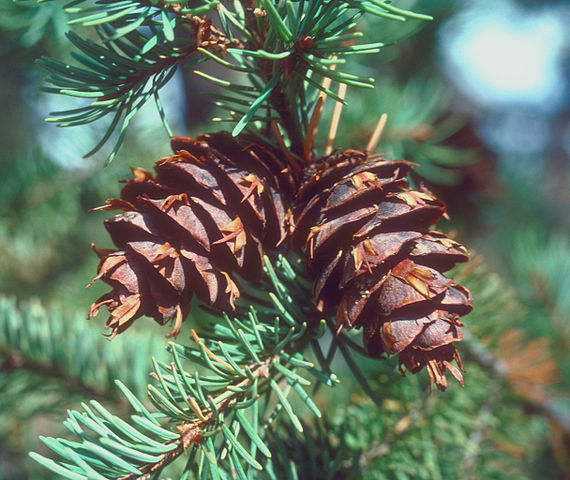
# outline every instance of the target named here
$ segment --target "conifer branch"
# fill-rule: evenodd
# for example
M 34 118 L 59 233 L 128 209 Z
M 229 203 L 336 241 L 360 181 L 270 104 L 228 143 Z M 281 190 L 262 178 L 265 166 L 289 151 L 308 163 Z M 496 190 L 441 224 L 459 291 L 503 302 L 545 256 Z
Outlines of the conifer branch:
M 198 405 L 194 405 L 197 418 L 193 421 L 189 421 L 178 424 L 176 428 L 180 435 L 176 442 L 176 448 L 164 456 L 159 462 L 152 464 L 146 464 L 139 468 L 143 475 L 130 474 L 117 480 L 146 480 L 155 472 L 159 471 L 189 449 L 197 446 L 204 440 L 199 433 L 216 427 L 219 415 L 223 415 L 237 402 L 243 401 L 247 397 L 247 393 L 256 381 L 261 380 L 258 391 L 264 391 L 263 379 L 267 378 L 273 357 L 269 357 L 260 364 L 252 364 L 246 367 L 251 371 L 252 377 L 237 383 L 229 383 L 228 388 L 228 395 L 219 402 L 213 401 L 214 411 L 205 412 L 201 411 Z
M 334 374 L 323 372 L 301 354 L 304 344 L 322 335 L 325 331 L 319 323 L 309 326 L 304 311 L 305 306 L 294 303 L 296 285 L 294 269 L 282 256 L 275 262 L 276 270 L 266 257 L 265 266 L 269 283 L 253 294 L 258 296 L 270 289 L 268 307 L 238 309 L 239 318 L 219 317 L 202 328 L 200 336 L 193 331 L 194 342 L 190 347 L 171 342 L 167 345 L 171 362 L 154 361 L 153 383 L 148 388 L 149 399 L 158 412 L 153 414 L 121 382 L 116 382 L 136 413 L 128 424 L 112 415 L 98 403 L 93 401 L 80 412 L 70 412 L 69 422 L 74 425 L 71 431 L 81 438 L 82 444 L 62 439 L 42 439 L 46 445 L 66 460 L 57 462 L 37 454 L 31 455 L 40 463 L 67 478 L 79 478 L 95 471 L 104 478 L 137 479 L 149 478 L 185 452 L 198 456 L 198 462 L 214 476 L 234 468 L 245 471 L 263 469 L 258 456 L 268 458 L 272 455 L 263 442 L 266 423 L 273 420 L 271 412 L 259 408 L 259 401 L 270 406 L 269 397 L 276 398 L 275 414 L 281 411 L 299 431 L 302 427 L 289 396 L 294 392 L 300 401 L 316 416 L 322 415 L 305 389 L 312 384 L 305 374 L 313 376 L 316 380 L 332 386 L 337 382 Z M 97 452 L 101 459 L 118 459 L 106 465 L 88 455 L 86 451 Z
M 413 190 L 405 177 L 413 165 L 407 161 L 385 161 L 381 156 L 350 150 L 318 159 L 313 153 L 315 122 L 327 94 L 343 105 L 346 85 L 372 88 L 374 79 L 343 71 L 344 55 L 377 53 L 384 45 L 378 41 L 355 45 L 362 32 L 354 31 L 360 17 L 366 13 L 399 22 L 407 18 L 428 18 L 394 7 L 388 0 L 312 1 L 255 0 L 229 3 L 201 2 L 191 10 L 188 3 L 107 0 L 78 11 L 76 23 L 95 27 L 100 35 L 100 42 L 70 37 L 82 53 L 84 68 L 44 61 L 55 87 L 49 91 L 95 100 L 87 108 L 64 112 L 53 121 L 63 126 L 92 122 L 109 114 L 115 114 L 111 127 L 96 151 L 118 127 L 120 133 L 114 156 L 132 117 L 148 99 L 154 97 L 160 110 L 158 92 L 183 62 L 197 65 L 208 59 L 240 74 L 239 81 L 199 74 L 227 90 L 210 95 L 236 124 L 232 135 L 237 136 L 246 129 L 258 137 L 243 136 L 237 139 L 225 132 L 201 136 L 198 139 L 173 138 L 175 155 L 157 163 L 156 175 L 135 168 L 119 199 L 110 200 L 103 208 L 123 211 L 105 223 L 118 250 L 96 250 L 102 260 L 97 274 L 114 289 L 95 302 L 90 314 L 104 307 L 111 311 L 108 325 L 115 335 L 146 314 L 161 324 L 174 323 L 170 336 L 178 335 L 194 295 L 212 306 L 187 345 L 168 343 L 169 360 L 153 359 L 148 406 L 119 381 L 115 382 L 135 412 L 128 420 L 109 413 L 97 400 L 69 413 L 65 426 L 78 438 L 41 438 L 57 457 L 58 461 L 33 453 L 38 462 L 69 480 L 157 478 L 170 463 L 187 453 L 186 477 L 195 469 L 196 478 L 251 478 L 264 469 L 276 479 L 271 429 L 279 413 L 294 434 L 305 433 L 298 406 L 303 404 L 316 418 L 322 417 L 309 386 L 320 383 L 334 387 L 338 377 L 330 370 L 334 355 L 339 351 L 344 357 L 356 381 L 381 409 L 385 399 L 352 354 L 353 351 L 382 358 L 395 353 L 412 374 L 425 367 L 434 383 L 444 391 L 446 369 L 463 385 L 462 369 L 454 344 L 463 338 L 459 317 L 471 310 L 471 293 L 442 274 L 458 262 L 468 261 L 465 249 L 431 227 L 445 213 L 445 205 L 424 188 Z M 415 411 L 400 417 L 392 432 L 359 457 L 367 465 L 388 455 L 391 446 L 417 419 L 432 421 L 437 415 L 432 398 L 416 417 Z M 273 262 L 263 255 L 290 241 L 305 258 L 301 268 L 280 256 Z M 251 301 L 249 309 L 239 305 L 231 319 L 214 308 L 233 308 L 240 293 Z M 343 329 L 364 327 L 364 348 L 357 345 Z M 328 327 L 334 337 L 325 350 L 319 340 Z M 258 281 L 263 268 L 266 278 L 259 289 L 236 282 Z M 271 147 L 273 134 L 290 163 Z M 218 14 L 219 28 L 214 28 L 204 11 Z M 295 157 L 302 157 L 308 165 L 299 166 Z
M 69 41 L 80 51 L 73 56 L 83 67 L 73 67 L 55 59 L 44 57 L 37 63 L 48 72 L 46 79 L 53 87 L 44 87 L 43 91 L 76 97 L 94 99 L 89 106 L 52 113 L 48 121 L 63 127 L 80 125 L 96 121 L 107 115 L 114 115 L 105 135 L 86 156 L 90 156 L 100 150 L 115 131 L 119 129 L 119 137 L 108 159 L 112 160 L 120 147 L 131 119 L 149 99 L 155 98 L 160 111 L 158 92 L 172 77 L 180 64 L 190 61 L 195 63 L 201 61 L 194 54 L 200 49 L 218 54 L 224 53 L 231 42 L 212 25 L 210 20 L 196 16 L 185 15 L 180 22 L 180 27 L 186 31 L 186 35 L 159 42 L 156 28 L 152 27 L 150 34 L 144 34 L 135 28 L 125 32 L 106 25 L 98 27 L 101 44 L 80 37 L 72 32 L 67 33 Z
M 320 78 L 330 78 L 343 84 L 372 88 L 374 80 L 328 68 L 332 63 L 344 63 L 343 55 L 377 53 L 383 45 L 380 41 L 358 46 L 350 43 L 362 35 L 358 32 L 350 33 L 363 13 L 403 22 L 406 18 L 425 19 L 431 18 L 396 8 L 387 2 L 355 0 L 351 1 L 277 2 L 273 0 L 260 0 L 259 4 L 252 2 L 235 2 L 233 11 L 218 1 L 204 1 L 194 7 L 183 1 L 176 3 L 162 2 L 105 0 L 94 5 L 84 6 L 85 0 L 76 0 L 67 5 L 66 12 L 77 16 L 69 23 L 95 27 L 100 39 L 98 43 L 69 34 L 69 40 L 80 50 L 74 56 L 84 67 L 76 67 L 48 58 L 41 59 L 40 65 L 48 71 L 47 82 L 53 84 L 44 91 L 94 100 L 88 106 L 54 113 L 49 120 L 61 126 L 74 126 L 93 122 L 109 115 L 114 116 L 103 138 L 86 156 L 92 155 L 103 147 L 115 131 L 119 132 L 115 146 L 108 157 L 113 159 L 124 138 L 131 119 L 147 100 L 154 98 L 169 133 L 157 93 L 170 79 L 180 64 L 200 64 L 207 59 L 246 74 L 247 85 L 229 82 L 230 95 L 215 103 L 227 110 L 232 120 L 238 121 L 232 133 L 237 136 L 250 122 L 254 123 L 253 129 L 263 133 L 271 122 L 271 110 L 277 111 L 288 134 L 291 152 L 301 155 L 311 110 L 314 106 L 314 91 L 321 91 L 336 98 L 335 94 L 321 86 Z M 217 30 L 204 14 L 216 10 L 222 30 Z M 257 113 L 262 107 L 267 111 L 261 115 Z M 210 77 L 216 84 L 224 81 Z

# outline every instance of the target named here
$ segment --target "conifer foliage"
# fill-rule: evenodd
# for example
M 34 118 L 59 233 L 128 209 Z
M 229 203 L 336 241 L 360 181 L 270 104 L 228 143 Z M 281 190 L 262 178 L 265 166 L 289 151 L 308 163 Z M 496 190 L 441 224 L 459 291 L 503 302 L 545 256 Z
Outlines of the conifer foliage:
M 257 478 L 262 472 L 272 479 L 281 462 L 272 458 L 270 427 L 279 413 L 300 433 L 304 430 L 296 408 L 301 403 L 317 418 L 322 414 L 312 396 L 319 385 L 334 387 L 340 380 L 330 367 L 338 351 L 365 392 L 376 398 L 354 354 L 381 357 L 398 353 L 400 363 L 414 374 L 426 367 L 431 380 L 441 391 L 447 387 L 446 370 L 463 384 L 461 361 L 453 343 L 462 339 L 460 317 L 471 310 L 471 293 L 442 274 L 468 257 L 463 246 L 431 228 L 445 213 L 445 205 L 423 186 L 413 190 L 406 177 L 414 164 L 358 150 L 321 153 L 315 149 L 316 134 L 327 95 L 342 105 L 346 86 L 372 88 L 374 79 L 347 72 L 345 56 L 380 52 L 382 42 L 360 43 L 359 19 L 366 14 L 396 21 L 430 18 L 397 7 L 387 0 L 305 1 L 262 0 L 182 2 L 103 0 L 94 3 L 76 0 L 66 8 L 76 22 L 96 29 L 100 42 L 69 34 L 79 66 L 67 65 L 50 58 L 39 63 L 48 70 L 48 91 L 87 99 L 87 106 L 54 114 L 51 120 L 64 127 L 88 123 L 110 115 L 112 120 L 105 136 L 90 153 L 99 150 L 118 129 L 118 137 L 109 159 L 115 157 L 131 119 L 147 100 L 153 97 L 169 131 L 158 93 L 182 63 L 198 67 L 208 59 L 228 69 L 227 78 L 196 72 L 225 90 L 210 95 L 227 112 L 234 129 L 191 138 L 171 137 L 174 154 L 157 162 L 153 173 L 134 168 L 119 197 L 98 209 L 122 211 L 104 222 L 116 249 L 93 248 L 100 258 L 97 277 L 113 288 L 93 303 L 89 317 L 106 307 L 111 337 L 126 331 L 140 316 L 149 316 L 161 324 L 171 323 L 170 337 L 180 335 L 194 294 L 210 314 L 188 330 L 194 340 L 188 345 L 169 342 L 170 363 L 155 361 L 148 393 L 153 409 L 146 406 L 119 381 L 118 386 L 135 412 L 127 419 L 119 418 L 96 401 L 70 413 L 65 425 L 78 439 L 41 438 L 58 457 L 57 461 L 34 452 L 33 458 L 59 475 L 73 480 L 155 478 L 175 459 L 188 453 L 182 478 Z M 354 339 L 353 327 L 363 327 L 364 350 Z M 319 341 L 327 331 L 331 334 L 328 342 Z M 337 94 L 332 90 L 331 81 L 340 85 Z

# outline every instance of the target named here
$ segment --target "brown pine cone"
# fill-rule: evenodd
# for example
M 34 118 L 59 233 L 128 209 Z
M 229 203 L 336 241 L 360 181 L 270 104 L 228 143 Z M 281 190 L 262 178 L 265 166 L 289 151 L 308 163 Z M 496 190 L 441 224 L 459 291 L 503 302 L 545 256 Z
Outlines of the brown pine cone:
M 172 144 L 175 155 L 157 161 L 154 174 L 133 168 L 134 178 L 126 181 L 119 199 L 108 200 L 102 210 L 124 210 L 119 215 L 105 221 L 105 225 L 118 251 L 94 249 L 101 259 L 95 280 L 101 279 L 112 287 L 112 291 L 99 298 L 91 307 L 89 317 L 96 315 L 101 306 L 106 305 L 110 313 L 105 327 L 112 329 L 112 337 L 123 331 L 142 315 L 152 316 L 160 325 L 174 319 L 174 326 L 169 336 L 178 334 L 194 293 L 203 301 L 222 309 L 232 308 L 240 290 L 231 276 L 235 273 L 247 281 L 258 281 L 262 272 L 262 256 L 266 251 L 278 248 L 287 237 L 286 217 L 290 200 L 295 192 L 296 184 L 280 153 L 246 138 L 234 138 L 227 132 L 199 136 L 198 138 L 173 137 Z
M 293 212 L 293 240 L 297 247 L 305 247 L 309 272 L 314 280 L 314 294 L 317 307 L 323 311 L 336 311 L 337 322 L 342 326 L 364 328 L 364 346 L 372 357 L 398 353 L 400 363 L 414 373 L 427 366 L 430 378 L 442 390 L 448 386 L 443 372 L 447 369 L 462 383 L 462 372 L 450 363 L 454 358 L 462 369 L 461 361 L 452 342 L 462 339 L 460 316 L 471 311 L 471 296 L 467 289 L 455 284 L 440 273 L 469 258 L 464 247 L 440 233 L 428 230 L 445 212 L 445 205 L 425 189 L 411 190 L 405 177 L 414 164 L 404 161 L 389 161 L 351 149 L 317 161 L 312 173 L 300 187 Z

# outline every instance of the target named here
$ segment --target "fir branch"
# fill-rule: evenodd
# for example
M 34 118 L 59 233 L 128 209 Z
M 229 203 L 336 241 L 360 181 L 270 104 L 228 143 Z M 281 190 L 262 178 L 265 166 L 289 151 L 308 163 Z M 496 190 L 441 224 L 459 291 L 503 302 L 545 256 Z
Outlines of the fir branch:
M 105 135 L 86 156 L 92 155 L 101 149 L 115 131 L 119 129 L 119 135 L 115 145 L 109 156 L 108 161 L 113 159 L 122 143 L 131 119 L 149 99 L 155 98 L 158 108 L 161 113 L 158 92 L 172 77 L 180 64 L 190 62 L 197 63 L 201 61 L 195 54 L 198 49 L 220 55 L 232 43 L 212 25 L 210 19 L 186 14 L 180 18 L 178 25 L 187 34 L 178 38 L 170 37 L 161 39 L 162 32 L 155 27 L 153 15 L 143 18 L 148 21 L 150 33 L 140 33 L 144 22 L 135 29 L 130 22 L 126 24 L 126 29 L 115 28 L 108 25 L 102 25 L 97 28 L 102 44 L 82 38 L 72 32 L 67 34 L 69 40 L 79 52 L 71 54 L 83 67 L 75 67 L 45 56 L 37 63 L 48 72 L 46 80 L 53 87 L 44 87 L 43 91 L 81 98 L 95 99 L 88 106 L 52 113 L 48 121 L 63 127 L 81 125 L 96 121 L 108 115 L 114 115 Z
M 233 382 L 228 385 L 229 394 L 218 403 L 214 401 L 213 410 L 206 412 L 201 411 L 198 405 L 193 405 L 197 417 L 195 420 L 178 424 L 176 428 L 180 435 L 176 442 L 176 448 L 164 456 L 159 462 L 152 464 L 146 464 L 139 468 L 143 475 L 131 474 L 119 478 L 119 480 L 143 480 L 151 478 L 152 474 L 162 469 L 182 454 L 189 448 L 198 446 L 203 440 L 199 432 L 210 430 L 218 424 L 218 416 L 226 413 L 236 402 L 243 401 L 244 395 L 243 391 L 238 392 L 237 390 L 249 391 L 255 381 L 262 379 L 267 378 L 269 367 L 274 358 L 269 357 L 260 364 L 255 363 L 245 367 L 252 373 L 252 378 L 248 378 L 238 383 Z M 156 375 L 154 379 L 159 379 Z M 264 390 L 261 386 L 259 390 Z
M 269 281 L 258 293 L 271 289 L 269 296 L 271 308 L 238 310 L 238 318 L 218 318 L 203 327 L 200 335 L 192 331 L 194 342 L 190 347 L 169 342 L 170 362 L 154 361 L 153 383 L 148 388 L 149 400 L 159 412 L 151 413 L 122 383 L 116 382 L 136 413 L 128 424 L 115 417 L 96 402 L 83 406 L 84 412 L 70 411 L 68 422 L 72 430 L 83 442 L 77 443 L 62 439 L 42 439 L 47 446 L 66 460 L 57 462 L 34 453 L 33 457 L 45 466 L 68 478 L 82 478 L 94 472 L 104 478 L 136 479 L 150 478 L 185 452 L 198 456 L 198 463 L 214 477 L 234 469 L 245 472 L 264 468 L 256 458 L 260 454 L 269 458 L 271 454 L 264 444 L 265 428 L 279 411 L 283 411 L 298 430 L 302 427 L 289 396 L 293 391 L 314 415 L 320 416 L 320 412 L 304 388 L 311 385 L 304 372 L 331 385 L 336 384 L 336 376 L 321 371 L 301 354 L 304 344 L 324 333 L 318 322 L 309 328 L 301 305 L 294 303 L 296 285 L 294 268 L 281 256 L 275 264 L 278 270 L 265 258 L 265 268 Z M 260 409 L 258 405 L 261 400 L 272 410 Z M 87 452 L 98 452 L 95 459 Z M 99 458 L 111 460 L 103 465 Z M 269 402 L 274 397 L 278 403 Z
M 282 127 L 287 131 L 292 152 L 302 155 L 311 104 L 305 105 L 299 99 L 312 99 L 312 92 L 320 82 L 314 78 L 328 78 L 350 85 L 372 88 L 373 80 L 329 68 L 333 57 L 355 54 L 377 53 L 383 45 L 379 42 L 361 45 L 352 45 L 345 43 L 359 37 L 358 33 L 348 33 L 355 27 L 358 17 L 365 13 L 400 21 L 407 18 L 424 19 L 429 18 L 396 8 L 384 1 L 343 1 L 317 0 L 313 2 L 277 2 L 273 0 L 262 0 L 258 8 L 254 2 L 234 2 L 234 11 L 215 1 L 204 1 L 192 9 L 187 2 L 172 3 L 164 2 L 103 0 L 94 6 L 84 6 L 85 0 L 77 0 L 67 5 L 66 12 L 79 16 L 70 22 L 96 28 L 100 38 L 99 44 L 70 33 L 68 38 L 81 53 L 74 56 L 85 67 L 75 67 L 45 57 L 40 63 L 48 72 L 47 81 L 54 86 L 43 89 L 48 92 L 96 100 L 88 106 L 54 113 L 49 120 L 61 126 L 75 126 L 93 122 L 109 115 L 114 116 L 103 138 L 86 156 L 95 154 L 118 129 L 118 139 L 108 158 L 113 159 L 122 142 L 131 119 L 149 99 L 155 98 L 164 121 L 157 93 L 181 64 L 197 64 L 206 59 L 214 60 L 228 68 L 247 73 L 247 80 L 260 96 L 241 112 L 230 100 L 217 102 L 238 120 L 233 132 L 237 136 L 252 120 L 261 134 L 269 129 L 271 108 L 281 116 Z M 222 31 L 213 27 L 210 20 L 201 15 L 215 9 L 218 15 Z M 264 107 L 268 113 L 258 118 L 255 113 Z M 220 59 L 230 53 L 234 61 Z

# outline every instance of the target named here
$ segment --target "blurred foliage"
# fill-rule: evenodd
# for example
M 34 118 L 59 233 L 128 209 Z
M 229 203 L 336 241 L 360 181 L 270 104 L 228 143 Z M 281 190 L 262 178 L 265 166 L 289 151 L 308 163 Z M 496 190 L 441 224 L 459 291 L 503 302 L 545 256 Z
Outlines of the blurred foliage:
M 3 42 L 0 52 L 0 56 L 20 46 L 24 49 L 36 46 L 41 43 L 58 44 L 64 39 L 64 34 L 67 30 L 68 16 L 64 12 L 60 3 L 52 2 L 42 5 L 33 0 L 18 0 L 11 2 L 3 2 L 0 6 L 0 27 L 4 35 L 13 41 L 11 42 Z
M 557 172 L 543 169 L 544 163 L 533 159 L 517 159 L 516 162 L 505 161 L 502 174 L 502 190 L 496 193 L 500 200 L 492 204 L 485 213 L 488 235 L 477 240 L 481 248 L 490 249 L 492 256 L 498 260 L 497 265 L 501 274 L 515 287 L 520 299 L 529 312 L 523 323 L 525 328 L 537 335 L 545 335 L 551 338 L 560 371 L 564 373 L 565 385 L 570 385 L 570 355 L 568 349 L 570 342 L 570 299 L 568 292 L 570 285 L 570 243 L 568 219 L 566 213 L 569 203 L 567 193 L 550 190 L 551 178 L 556 175 L 567 176 L 567 172 Z M 523 164 L 527 168 L 517 168 Z M 529 191 L 537 194 L 529 195 Z
M 106 238 L 98 225 L 102 216 L 95 213 L 87 214 L 88 210 L 104 202 L 105 197 L 115 190 L 117 171 L 122 169 L 127 176 L 125 168 L 101 171 L 75 170 L 56 165 L 52 160 L 37 152 L 37 145 L 34 152 L 23 153 L 17 158 L 7 159 L 4 171 L 7 181 L 0 183 L 0 196 L 3 200 L 0 206 L 0 215 L 2 219 L 0 226 L 0 286 L 2 292 L 16 294 L 21 298 L 36 296 L 51 298 L 56 290 L 65 290 L 70 283 L 75 293 L 69 296 L 71 306 L 84 304 L 84 300 L 93 296 L 92 292 L 83 293 L 83 288 L 77 290 L 78 283 L 83 287 L 97 263 L 97 258 L 89 251 L 89 242 Z
M 343 112 L 342 127 L 337 137 L 337 146 L 348 148 L 353 145 L 366 145 L 381 114 L 386 113 L 388 117 L 381 139 L 376 151 L 387 153 L 394 158 L 412 159 L 419 164 L 413 173 L 438 185 L 454 185 L 460 182 L 463 173 L 457 167 L 473 164 L 476 160 L 475 151 L 445 144 L 446 140 L 461 129 L 463 121 L 459 115 L 447 115 L 453 93 L 436 79 L 425 80 L 413 78 L 404 84 L 398 83 L 391 77 L 380 79 L 374 91 L 350 96 L 350 101 Z

